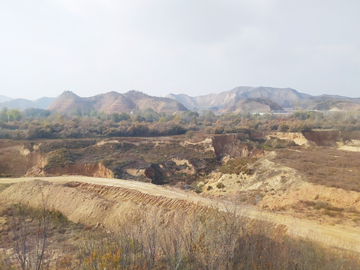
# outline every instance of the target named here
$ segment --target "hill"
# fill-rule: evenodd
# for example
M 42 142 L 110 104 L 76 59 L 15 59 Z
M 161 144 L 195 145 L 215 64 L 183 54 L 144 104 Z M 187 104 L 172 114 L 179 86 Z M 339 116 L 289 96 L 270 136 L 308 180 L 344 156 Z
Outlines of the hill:
M 46 109 L 48 107 L 54 102 L 56 98 L 44 97 L 38 99 L 34 101 L 20 98 L 7 100 L 0 103 L 0 109 L 4 107 L 6 107 L 9 109 L 17 109 L 24 110 L 30 108 L 42 109 Z M 0 96 L 0 101 L 5 99 L 1 98 L 5 96 Z
M 12 100 L 12 98 L 6 97 L 8 96 L 0 95 L 0 103 Z
M 197 110 L 209 108 L 216 108 L 222 111 L 258 111 L 259 109 L 269 111 L 268 108 L 272 107 L 272 110 L 280 110 L 280 107 L 285 108 L 295 108 L 297 103 L 298 109 L 319 110 L 360 110 L 360 98 L 352 98 L 340 96 L 325 95 L 315 96 L 299 92 L 291 88 L 254 87 L 240 86 L 228 91 L 225 91 L 218 94 L 210 94 L 201 96 L 193 97 L 183 94 L 176 95 L 174 94 L 170 94 L 166 97 L 177 100 L 182 103 L 188 108 L 192 110 Z M 259 105 L 258 102 L 253 107 L 249 105 L 249 101 L 245 102 L 249 98 L 252 102 L 256 101 L 252 99 L 265 99 L 274 103 L 271 106 L 263 101 L 259 104 L 270 106 L 268 107 Z M 324 107 L 323 103 L 328 104 Z M 336 107 L 337 103 L 340 108 Z M 238 104 L 237 107 L 233 105 Z M 248 104 L 246 105 L 240 105 L 241 104 Z
M 127 112 L 134 110 L 140 110 L 151 109 L 157 112 L 161 112 L 172 113 L 178 111 L 187 111 L 187 108 L 179 102 L 173 99 L 152 96 L 133 90 L 123 94 L 116 92 L 109 92 L 104 94 L 100 94 L 92 97 L 84 98 L 78 96 L 72 92 L 68 91 L 63 92 L 48 109 L 52 111 L 62 112 L 63 113 L 73 111 L 75 110 L 87 113 L 91 112 L 93 110 L 102 111 L 106 113 Z
M 226 104 L 221 110 L 222 113 L 227 113 L 232 112 L 236 113 L 245 112 L 261 113 L 273 111 L 283 111 L 284 109 L 279 105 L 271 100 L 267 98 L 252 98 L 242 99 L 236 98 Z

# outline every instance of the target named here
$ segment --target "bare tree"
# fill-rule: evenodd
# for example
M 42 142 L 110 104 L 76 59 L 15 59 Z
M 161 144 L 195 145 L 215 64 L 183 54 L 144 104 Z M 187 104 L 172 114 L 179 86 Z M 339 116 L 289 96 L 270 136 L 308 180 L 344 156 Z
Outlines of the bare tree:
M 14 206 L 12 219 L 10 225 L 11 230 L 13 237 L 13 246 L 14 254 L 20 265 L 21 269 L 26 270 L 37 270 L 44 269 L 44 257 L 47 245 L 48 234 L 50 221 L 50 216 L 49 211 L 46 210 L 46 202 L 44 201 L 40 210 L 35 210 L 25 205 L 19 204 Z

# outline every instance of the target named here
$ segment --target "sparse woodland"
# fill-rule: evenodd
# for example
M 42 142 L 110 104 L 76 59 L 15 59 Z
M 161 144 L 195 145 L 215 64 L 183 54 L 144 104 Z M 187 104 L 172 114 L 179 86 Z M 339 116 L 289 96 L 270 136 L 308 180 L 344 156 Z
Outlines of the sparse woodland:
M 352 131 L 360 129 L 360 112 L 329 112 L 325 114 L 318 112 L 297 111 L 290 115 L 280 115 L 268 114 L 262 115 L 245 113 L 241 114 L 230 114 L 216 115 L 211 111 L 203 111 L 200 115 L 196 112 L 187 111 L 177 115 L 167 115 L 163 113 L 157 113 L 150 109 L 143 111 L 135 111 L 131 114 L 125 113 L 116 113 L 108 115 L 102 112 L 93 111 L 87 115 L 80 112 L 70 112 L 67 116 L 40 109 L 28 109 L 22 112 L 16 109 L 8 110 L 4 107 L 0 112 L 0 139 L 12 139 L 17 140 L 30 139 L 85 138 L 110 137 L 145 137 L 177 135 L 185 134 L 189 137 L 193 136 L 194 131 L 204 132 L 208 134 L 243 133 L 258 131 L 272 131 L 291 132 L 306 131 L 314 129 L 328 129 Z

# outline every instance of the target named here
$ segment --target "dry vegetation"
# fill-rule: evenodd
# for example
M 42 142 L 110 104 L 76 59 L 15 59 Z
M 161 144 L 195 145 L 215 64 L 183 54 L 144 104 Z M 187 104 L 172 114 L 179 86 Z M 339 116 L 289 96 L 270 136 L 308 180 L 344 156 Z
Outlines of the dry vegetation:
M 194 192 L 220 192 L 219 197 L 226 199 L 231 188 L 230 181 L 235 181 L 237 189 L 241 191 L 237 199 L 243 203 L 256 205 L 269 195 L 282 199 L 292 187 L 293 182 L 301 182 L 300 178 L 311 183 L 353 191 L 360 192 L 359 174 L 359 153 L 342 151 L 332 148 L 338 140 L 346 140 L 355 136 L 354 130 L 359 130 L 359 113 L 325 115 L 312 112 L 297 112 L 290 116 L 238 114 L 226 114 L 216 117 L 210 110 L 200 115 L 193 112 L 185 112 L 181 115 L 171 115 L 159 114 L 149 110 L 131 115 L 108 115 L 95 112 L 91 115 L 51 115 L 0 121 L 0 138 L 11 138 L 19 141 L 0 141 L 0 176 L 23 175 L 33 166 L 46 160 L 40 171 L 45 174 L 51 170 L 61 174 L 69 166 L 96 164 L 109 170 L 111 177 L 174 185 L 181 187 L 195 188 Z M 323 246 L 303 239 L 295 239 L 285 235 L 286 228 L 269 222 L 252 220 L 232 211 L 222 212 L 215 208 L 195 205 L 185 200 L 171 199 L 115 187 L 107 188 L 91 184 L 67 183 L 66 199 L 92 203 L 94 207 L 90 211 L 88 204 L 81 209 L 84 220 L 94 218 L 95 211 L 101 212 L 105 223 L 94 226 L 91 222 L 73 223 L 58 211 L 32 208 L 28 205 L 12 204 L 0 202 L 0 269 L 359 269 L 360 265 L 357 255 Z M 310 219 L 326 216 L 340 224 L 342 219 L 353 218 L 355 226 L 360 219 L 358 210 L 348 207 L 341 207 L 316 197 L 299 200 L 295 203 L 272 209 L 283 210 L 293 210 Z M 281 139 L 275 136 L 265 137 L 268 132 L 308 131 L 313 128 L 348 130 L 350 132 L 331 131 L 326 133 L 307 132 L 305 137 L 322 146 L 301 147 L 296 145 L 293 140 Z M 69 208 L 66 202 L 50 184 L 46 184 L 59 205 Z M 203 180 L 212 173 L 227 177 L 210 185 Z M 263 157 L 272 167 L 264 168 L 258 158 L 268 151 L 276 151 L 276 154 Z M 116 226 L 106 227 L 106 221 L 115 216 L 122 216 Z M 209 145 L 199 143 L 210 135 L 214 137 Z M 184 134 L 180 137 L 160 138 L 154 136 Z M 130 175 L 131 170 L 143 171 L 141 175 Z M 21 149 L 29 151 L 28 157 L 19 153 Z M 32 196 L 19 187 L 23 197 Z M 10 186 L 0 185 L 0 193 Z M 245 190 L 252 185 L 257 188 Z M 114 213 L 122 207 L 127 209 Z M 214 134 L 235 133 L 227 135 Z
M 248 175 L 252 175 L 253 173 L 251 166 L 257 159 L 256 157 L 252 157 L 250 158 L 236 158 L 228 160 L 225 164 L 220 167 L 219 170 L 221 173 L 228 174 L 237 174 L 237 175 L 241 173 Z
M 300 148 L 279 150 L 274 161 L 297 170 L 297 171 L 305 176 L 305 180 L 312 183 L 331 187 L 340 188 L 346 190 L 360 191 L 360 184 L 358 176 L 360 175 L 359 158 L 359 153 L 354 152 L 342 151 L 327 147 L 312 147 L 310 148 Z
M 259 222 L 246 218 L 236 211 L 220 212 L 216 209 L 203 215 L 196 212 L 169 211 L 164 215 L 163 211 L 141 207 L 137 211 L 126 216 L 114 232 L 109 233 L 100 226 L 86 226 L 70 222 L 58 212 L 38 210 L 22 205 L 2 205 L 1 217 L 5 226 L 1 226 L 0 241 L 0 269 L 7 269 L 358 269 L 360 265 L 357 257 L 353 254 L 339 250 L 331 250 L 305 240 L 291 238 L 284 235 L 286 228 L 263 221 Z M 43 256 L 39 258 L 38 245 L 45 247 Z M 39 224 L 46 227 L 47 231 L 41 231 L 38 238 Z M 18 242 L 27 249 L 16 249 Z M 38 267 L 34 268 L 35 262 L 38 262 Z M 37 241 L 45 238 L 45 242 Z

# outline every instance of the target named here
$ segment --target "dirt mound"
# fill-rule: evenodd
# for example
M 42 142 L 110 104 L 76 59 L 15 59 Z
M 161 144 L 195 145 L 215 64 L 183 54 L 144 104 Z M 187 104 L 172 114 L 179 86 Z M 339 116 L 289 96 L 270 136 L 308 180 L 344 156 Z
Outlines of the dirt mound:
M 68 183 L 64 185 L 40 180 L 35 180 L 26 182 L 15 184 L 0 193 L 0 198 L 9 202 L 20 202 L 34 207 L 38 207 L 45 203 L 48 208 L 52 210 L 58 210 L 68 217 L 71 221 L 76 222 L 93 225 L 99 223 L 110 229 L 115 229 L 122 217 L 132 213 L 141 207 L 151 209 L 157 208 L 162 210 L 163 215 L 170 210 L 183 211 L 188 212 L 194 210 L 200 213 L 206 212 L 209 208 L 183 200 L 152 195 L 136 190 L 127 188 L 92 184 L 75 182 Z
M 348 208 L 353 208 L 360 212 L 360 193 L 353 191 L 346 191 L 342 189 L 332 188 L 327 187 L 313 184 L 309 183 L 306 183 L 297 189 L 289 190 L 285 192 L 285 193 L 278 197 L 272 196 L 265 196 L 259 204 L 259 206 L 271 209 L 276 210 L 286 207 L 292 206 L 297 204 L 301 201 L 320 201 L 329 203 L 335 207 Z
M 271 153 L 252 164 L 248 165 L 253 169 L 254 173 L 250 175 L 242 172 L 238 174 L 225 174 L 218 172 L 212 173 L 209 177 L 203 189 L 205 193 L 216 194 L 225 192 L 228 193 L 237 193 L 243 191 L 258 191 L 264 194 L 278 195 L 283 194 L 286 190 L 298 188 L 304 184 L 304 180 L 295 169 L 276 163 L 270 160 L 277 156 L 273 151 Z

